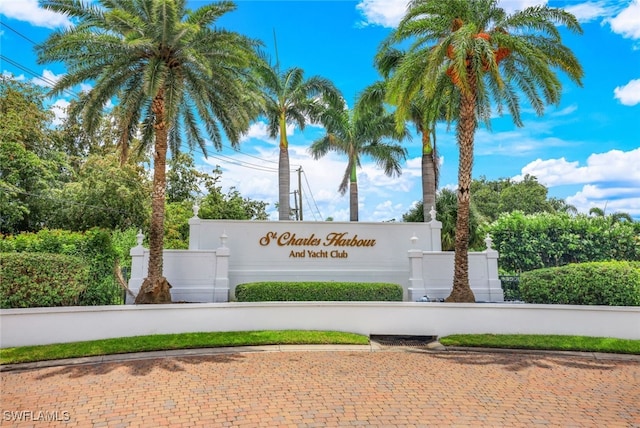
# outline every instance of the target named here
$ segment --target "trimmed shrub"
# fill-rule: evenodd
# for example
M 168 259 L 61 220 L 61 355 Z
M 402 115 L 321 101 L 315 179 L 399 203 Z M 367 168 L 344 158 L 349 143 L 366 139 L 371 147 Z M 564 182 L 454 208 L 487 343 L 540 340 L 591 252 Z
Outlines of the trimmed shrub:
M 79 257 L 89 266 L 89 283 L 75 304 L 80 306 L 122 304 L 122 290 L 115 279 L 114 270 L 118 258 L 118 254 L 112 242 L 110 231 L 98 229 L 93 229 L 82 233 L 59 230 L 49 230 L 45 229 L 35 233 L 23 233 L 12 236 L 5 236 L 0 239 L 0 252 L 54 253 Z
M 64 306 L 77 305 L 81 294 L 87 287 L 89 280 L 89 267 L 85 261 L 78 257 L 60 254 L 36 253 L 26 253 L 0 253 L 0 308 L 18 308 L 41 307 Z
M 235 294 L 237 300 L 241 302 L 284 301 L 403 301 L 403 289 L 399 284 L 383 283 L 330 282 L 258 282 L 241 284 L 236 287 Z
M 530 303 L 555 304 L 628 306 L 640 306 L 640 263 L 634 262 L 615 261 L 613 262 L 599 262 L 572 264 L 555 268 L 546 268 L 522 273 L 520 277 L 520 292 L 523 301 Z

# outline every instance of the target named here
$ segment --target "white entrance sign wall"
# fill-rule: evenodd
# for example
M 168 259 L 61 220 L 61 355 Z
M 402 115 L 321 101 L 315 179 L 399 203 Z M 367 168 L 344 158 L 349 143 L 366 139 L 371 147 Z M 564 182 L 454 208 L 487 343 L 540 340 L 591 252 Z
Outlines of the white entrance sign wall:
M 205 220 L 195 217 L 190 220 L 190 250 L 213 249 L 217 244 L 217 236 L 228 235 L 227 245 L 230 249 L 229 270 L 230 298 L 234 299 L 236 286 L 243 283 L 266 281 L 293 281 L 388 282 L 402 285 L 405 292 L 405 300 L 409 299 L 409 263 L 407 252 L 413 241 L 425 249 L 440 252 L 441 245 L 440 241 L 441 223 L 437 221 L 426 223 L 321 222 Z
M 235 299 L 235 289 L 238 284 L 253 282 L 278 281 L 302 282 L 313 281 L 358 282 L 387 282 L 403 286 L 405 301 L 415 301 L 427 296 L 431 298 L 444 298 L 449 295 L 453 282 L 454 252 L 441 252 L 441 223 L 435 219 L 437 214 L 432 210 L 430 223 L 303 222 L 283 221 L 203 220 L 195 216 L 190 221 L 189 250 L 164 250 L 164 275 L 172 286 L 171 292 L 173 301 L 202 302 L 224 302 Z M 478 301 L 499 302 L 504 301 L 497 268 L 498 253 L 491 248 L 491 240 L 487 239 L 487 251 L 469 254 L 469 275 L 471 287 Z M 142 247 L 142 235 L 138 235 L 138 246 L 132 249 L 132 275 L 128 287 L 136 295 L 147 272 L 148 250 Z

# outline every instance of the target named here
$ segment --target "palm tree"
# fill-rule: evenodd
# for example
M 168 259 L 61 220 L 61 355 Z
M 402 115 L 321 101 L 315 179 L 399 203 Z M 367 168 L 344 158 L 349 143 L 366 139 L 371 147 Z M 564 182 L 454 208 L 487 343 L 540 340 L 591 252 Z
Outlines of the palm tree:
M 339 191 L 343 196 L 349 186 L 350 202 L 350 221 L 358 221 L 358 199 L 357 168 L 361 166 L 361 156 L 368 156 L 376 162 L 378 166 L 382 167 L 387 176 L 401 175 L 401 162 L 406 158 L 407 150 L 401 146 L 384 141 L 385 138 L 402 139 L 407 135 L 406 128 L 398 132 L 392 114 L 386 112 L 381 102 L 376 109 L 371 104 L 364 104 L 359 101 L 351 112 L 343 102 L 341 109 L 335 106 L 329 109 L 324 113 L 322 122 L 326 129 L 326 134 L 311 144 L 309 151 L 314 159 L 319 159 L 332 151 L 346 155 L 348 159 L 343 178 L 339 187 Z
M 612 224 L 623 221 L 626 221 L 633 224 L 633 219 L 629 213 L 623 212 L 617 212 L 607 215 L 605 211 L 606 209 L 606 203 L 604 209 L 597 207 L 592 207 L 589 211 L 589 215 L 596 217 L 608 218 Z
M 539 115 L 543 114 L 545 103 L 559 104 L 562 86 L 555 70 L 564 71 L 576 84 L 581 85 L 583 70 L 574 55 L 562 42 L 556 24 L 563 24 L 568 31 L 581 33 L 580 25 L 574 16 L 563 10 L 539 5 L 509 14 L 497 6 L 497 0 L 411 0 L 407 12 L 397 28 L 383 44 L 382 49 L 411 40 L 409 49 L 400 65 L 389 81 L 389 102 L 397 106 L 396 114 L 399 122 L 408 116 L 411 103 L 417 93 L 424 92 L 425 99 L 439 99 L 456 110 L 457 126 L 456 130 L 459 149 L 458 196 L 458 214 L 456 222 L 455 265 L 453 288 L 447 300 L 455 302 L 474 302 L 475 298 L 469 286 L 468 271 L 468 249 L 470 196 L 474 136 L 480 120 L 489 126 L 492 106 L 501 114 L 505 105 L 517 126 L 523 126 L 520 116 L 520 96 L 524 96 Z
M 413 122 L 422 139 L 422 157 L 421 166 L 422 188 L 422 198 L 424 217 L 425 222 L 430 221 L 430 211 L 436 204 L 436 194 L 438 186 L 439 174 L 435 127 L 437 120 L 446 120 L 448 114 L 453 113 L 444 110 L 444 106 L 439 98 L 426 99 L 422 90 L 415 94 L 414 99 L 411 100 L 406 119 Z M 367 88 L 368 96 L 387 98 L 386 83 L 399 67 L 405 55 L 404 51 L 388 46 L 384 46 L 376 55 L 374 63 L 386 82 L 379 82 Z
M 264 112 L 268 123 L 269 137 L 276 138 L 279 134 L 279 166 L 278 170 L 279 196 L 279 220 L 290 220 L 290 168 L 286 127 L 290 123 L 294 123 L 303 131 L 307 122 L 314 123 L 318 121 L 321 114 L 328 104 L 335 104 L 341 98 L 339 92 L 335 87 L 332 82 L 319 76 L 314 76 L 304 80 L 304 70 L 295 67 L 288 69 L 281 73 L 277 65 L 260 67 L 258 71 L 262 81 L 262 90 L 265 101 Z
M 168 149 L 177 154 L 182 143 L 183 132 L 191 149 L 196 143 L 206 156 L 206 140 L 201 136 L 200 122 L 217 149 L 222 147 L 222 129 L 234 146 L 238 144 L 241 133 L 247 130 L 250 122 L 259 112 L 257 85 L 252 80 L 249 67 L 257 62 L 256 42 L 236 33 L 212 26 L 222 15 L 235 9 L 235 4 L 227 1 L 205 5 L 193 11 L 186 9 L 186 0 L 126 0 L 89 3 L 72 0 L 42 0 L 43 7 L 66 15 L 75 20 L 75 27 L 56 31 L 37 49 L 40 63 L 62 61 L 69 72 L 52 88 L 53 95 L 86 81 L 92 81 L 94 87 L 74 114 L 81 114 L 90 134 L 99 125 L 106 104 L 116 97 L 119 105 L 119 133 L 125 144 L 140 131 L 143 149 L 153 148 L 153 178 L 152 211 L 149 235 L 150 254 L 147 278 L 143 282 L 135 303 L 163 303 L 171 301 L 170 285 L 163 276 L 162 251 L 163 247 L 166 179 L 166 160 Z

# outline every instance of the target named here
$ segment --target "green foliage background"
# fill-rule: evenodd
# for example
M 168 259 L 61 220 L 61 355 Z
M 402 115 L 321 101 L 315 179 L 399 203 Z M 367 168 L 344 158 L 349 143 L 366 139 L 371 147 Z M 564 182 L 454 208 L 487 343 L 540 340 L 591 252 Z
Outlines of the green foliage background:
M 570 263 L 578 263 L 613 260 L 640 260 L 640 236 L 637 224 L 626 221 L 613 221 L 612 217 L 541 213 L 528 215 L 518 212 L 503 214 L 494 222 L 484 228 L 483 232 L 491 235 L 495 247 L 500 253 L 499 265 L 503 271 L 514 273 L 524 272 L 542 268 L 566 265 Z

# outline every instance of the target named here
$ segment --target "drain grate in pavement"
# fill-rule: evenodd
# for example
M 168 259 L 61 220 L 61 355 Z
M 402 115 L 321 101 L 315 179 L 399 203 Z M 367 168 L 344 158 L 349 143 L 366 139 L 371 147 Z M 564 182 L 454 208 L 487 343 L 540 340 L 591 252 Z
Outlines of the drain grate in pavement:
M 422 336 L 400 335 L 371 335 L 370 340 L 384 346 L 392 346 L 415 347 L 426 347 L 428 344 L 437 340 L 437 336 Z

